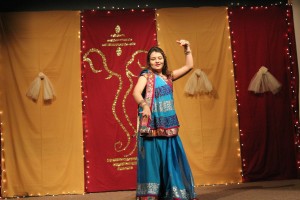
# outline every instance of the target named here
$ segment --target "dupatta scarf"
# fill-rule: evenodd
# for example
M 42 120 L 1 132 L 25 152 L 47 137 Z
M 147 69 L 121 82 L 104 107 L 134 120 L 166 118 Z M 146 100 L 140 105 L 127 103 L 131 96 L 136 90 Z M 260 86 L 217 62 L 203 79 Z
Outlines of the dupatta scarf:
M 178 135 L 179 125 L 178 119 L 175 110 L 174 106 L 173 89 L 173 84 L 171 76 L 166 80 L 154 73 L 150 70 L 144 70 L 141 72 L 141 76 L 145 76 L 147 79 L 146 89 L 144 99 L 150 108 L 151 112 L 151 119 L 142 116 L 141 112 L 143 108 L 139 108 L 139 132 L 141 136 L 148 137 L 158 137 L 156 136 L 170 137 Z

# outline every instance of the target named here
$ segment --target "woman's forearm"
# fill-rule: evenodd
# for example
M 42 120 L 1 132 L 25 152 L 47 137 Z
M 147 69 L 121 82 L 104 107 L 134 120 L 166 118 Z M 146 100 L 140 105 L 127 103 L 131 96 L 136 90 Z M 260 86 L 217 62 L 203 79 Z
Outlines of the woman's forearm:
M 192 51 L 189 45 L 184 48 L 184 52 L 186 56 L 185 56 L 186 58 L 185 65 L 188 69 L 192 69 L 194 64 L 193 61 Z

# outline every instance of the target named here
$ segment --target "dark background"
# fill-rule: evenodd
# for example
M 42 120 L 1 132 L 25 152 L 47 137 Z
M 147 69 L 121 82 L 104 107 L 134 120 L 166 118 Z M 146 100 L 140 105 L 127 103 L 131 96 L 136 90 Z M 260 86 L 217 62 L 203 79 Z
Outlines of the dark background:
M 27 11 L 37 11 L 60 10 L 85 10 L 96 9 L 105 10 L 128 9 L 157 8 L 178 7 L 190 7 L 213 6 L 257 6 L 276 5 L 285 4 L 289 1 L 285 0 L 241 0 L 237 1 L 215 0 L 0 0 L 0 12 Z

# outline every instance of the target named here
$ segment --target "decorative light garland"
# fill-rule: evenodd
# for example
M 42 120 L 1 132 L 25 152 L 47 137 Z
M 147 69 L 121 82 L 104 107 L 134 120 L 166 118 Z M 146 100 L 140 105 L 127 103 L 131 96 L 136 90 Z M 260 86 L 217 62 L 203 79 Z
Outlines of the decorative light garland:
M 128 8 L 112 5 L 114 6 L 99 5 L 95 7 L 97 8 L 92 9 L 88 9 L 93 11 L 98 10 L 132 10 L 139 9 L 137 10 L 142 9 L 146 9 L 150 8 L 149 4 L 141 5 L 139 4 L 135 7 Z
M 286 39 L 287 39 L 286 56 L 289 62 L 288 61 L 287 71 L 289 72 L 290 76 L 288 80 L 290 81 L 290 88 L 291 106 L 291 110 L 293 114 L 292 118 L 295 130 L 294 140 L 295 142 L 296 155 L 298 172 L 300 172 L 300 139 L 299 112 L 299 106 L 298 101 L 299 101 L 297 92 L 295 91 L 298 87 L 298 82 L 296 81 L 296 77 L 298 73 L 297 68 L 298 70 L 297 61 L 297 56 L 295 51 L 295 46 L 294 29 L 293 22 L 292 9 L 292 5 L 288 5 L 286 9 L 286 19 L 285 19 L 287 26 L 287 31 L 285 35 Z
M 6 183 L 7 182 L 6 175 L 5 165 L 4 144 L 4 138 L 2 117 L 3 112 L 1 110 L 0 113 L 0 127 L 1 143 L 1 173 L 0 177 L 1 179 L 1 183 L 0 188 L 4 195 L 7 191 L 4 189 L 7 188 Z
M 232 39 L 230 31 L 230 22 L 228 14 L 228 7 L 226 7 L 227 13 L 226 20 L 227 18 L 227 29 L 229 33 L 228 40 L 229 38 L 229 45 L 228 49 L 232 55 L 232 62 L 233 60 L 235 55 L 232 54 L 233 49 L 231 45 L 231 41 Z M 237 124 L 236 122 L 235 126 L 239 132 L 237 133 L 240 133 L 239 122 L 238 124 L 239 120 L 238 109 L 236 108 L 232 111 L 235 113 L 236 117 Z M 231 69 L 230 73 L 233 79 L 235 87 L 236 87 L 235 76 L 234 71 L 234 62 L 233 64 L 233 69 Z M 238 148 L 237 149 L 237 156 L 239 159 L 243 159 L 241 157 L 241 151 L 240 147 Z M 236 105 L 238 105 L 237 102 L 237 98 L 239 90 L 237 88 L 236 90 L 236 97 L 235 102 L 236 100 Z M 236 139 L 236 142 L 240 144 L 240 136 L 239 134 L 239 138 Z M 239 173 L 242 174 L 242 166 L 239 170 Z M 228 183 L 225 183 L 225 185 L 228 185 Z M 240 182 L 236 183 L 239 184 L 240 184 Z
M 157 8 L 152 6 L 151 4 L 147 3 L 145 4 L 138 4 L 135 6 L 133 5 L 129 7 L 126 7 L 126 8 L 119 5 L 114 5 L 102 4 L 98 5 L 93 9 L 88 9 L 91 10 L 122 10 L 141 9 L 146 9 L 150 8 L 155 9 L 159 9 Z M 240 2 L 230 2 L 227 4 L 218 6 L 226 6 L 231 7 L 238 6 L 236 7 L 247 6 L 261 7 L 270 6 L 286 5 L 290 5 L 290 1 L 279 1 L 272 3 L 271 4 L 267 2 L 265 3 L 262 2 L 260 5 L 257 5 L 257 2 L 252 3 L 252 5 L 251 2 L 247 5 L 246 3 Z M 212 6 L 212 5 L 217 6 L 214 4 L 204 4 L 199 1 L 199 2 L 197 5 L 194 1 L 192 4 L 188 4 L 187 2 L 187 7 L 191 7 Z M 169 7 L 173 7 L 171 5 L 171 3 Z
M 271 3 L 273 4 L 265 3 L 262 2 L 261 5 L 257 5 L 255 2 L 255 5 L 251 4 L 248 4 L 248 5 L 244 3 L 237 2 L 233 2 L 229 3 L 229 7 L 251 7 L 249 6 L 254 7 L 259 7 L 263 8 L 261 7 L 275 6 L 286 5 L 290 5 L 289 1 L 282 2 L 284 1 L 279 1 L 276 3 Z M 286 2 L 287 2 L 288 3 L 284 3 Z
M 86 154 L 90 153 L 89 152 L 87 148 L 86 150 L 85 140 L 87 139 L 88 135 L 88 124 L 86 112 L 86 108 L 85 101 L 87 98 L 87 94 L 86 94 L 84 89 L 85 87 L 85 64 L 82 59 L 83 57 L 83 50 L 87 49 L 86 48 L 86 41 L 82 39 L 82 37 L 80 34 L 80 41 L 81 47 L 80 51 L 81 65 L 81 84 L 82 110 L 83 133 L 83 147 L 84 153 L 83 151 L 84 161 L 84 167 L 85 175 L 84 173 L 85 180 L 84 182 L 85 186 L 84 186 L 86 191 L 88 189 L 87 184 L 89 184 L 89 160 L 87 160 L 87 158 Z M 80 29 L 81 29 L 80 33 L 82 33 L 82 29 L 84 28 L 84 21 L 85 23 L 84 17 L 81 12 L 80 17 Z M 94 10 L 91 11 L 94 12 Z
M 228 11 L 228 21 L 229 27 L 228 27 L 230 35 L 231 41 L 231 46 L 228 48 L 231 50 L 232 54 L 233 71 L 232 73 L 234 77 L 235 88 L 236 94 L 236 99 L 235 99 L 237 107 L 237 110 L 236 110 L 238 121 L 240 121 L 239 118 L 239 108 L 241 105 L 239 102 L 239 91 L 240 93 L 239 87 L 239 83 L 237 77 L 234 72 L 236 71 L 237 65 L 236 60 L 237 56 L 237 52 L 234 47 L 235 44 L 236 46 L 236 42 L 234 39 L 234 31 L 230 29 L 231 20 L 232 16 L 232 11 Z M 240 146 L 239 151 L 241 158 L 241 168 L 240 172 L 243 179 L 244 174 L 243 173 L 244 170 L 243 170 L 246 165 L 246 159 L 242 157 L 241 152 L 242 147 L 244 146 L 242 137 L 244 136 L 241 128 L 239 126 Z M 240 9 L 244 9 L 244 6 L 241 6 Z

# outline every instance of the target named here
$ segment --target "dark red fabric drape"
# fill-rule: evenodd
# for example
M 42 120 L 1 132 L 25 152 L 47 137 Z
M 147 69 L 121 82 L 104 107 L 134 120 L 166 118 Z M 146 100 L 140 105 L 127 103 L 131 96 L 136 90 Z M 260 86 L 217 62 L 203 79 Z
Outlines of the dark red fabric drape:
M 288 35 L 294 34 L 288 30 L 288 24 L 286 20 L 288 7 L 270 6 L 272 7 L 246 7 L 228 8 L 229 16 L 235 74 L 239 119 L 241 148 L 243 171 L 243 179 L 245 182 L 250 181 L 284 179 L 295 178 L 297 175 L 295 145 L 294 138 L 296 134 L 295 122 L 298 121 L 293 112 L 298 109 L 298 77 L 297 64 L 291 62 L 289 49 L 294 45 L 290 43 Z M 274 95 L 270 92 L 261 94 L 255 94 L 248 90 L 249 83 L 261 66 L 266 66 L 271 74 L 283 85 L 280 92 Z
M 154 10 L 128 10 L 124 11 L 84 11 L 81 15 L 82 61 L 83 111 L 84 131 L 86 192 L 91 192 L 135 189 L 136 185 L 136 132 L 137 106 L 132 96 L 132 91 L 142 67 L 146 66 L 146 51 L 151 47 L 157 44 L 156 37 L 156 33 L 155 14 Z

